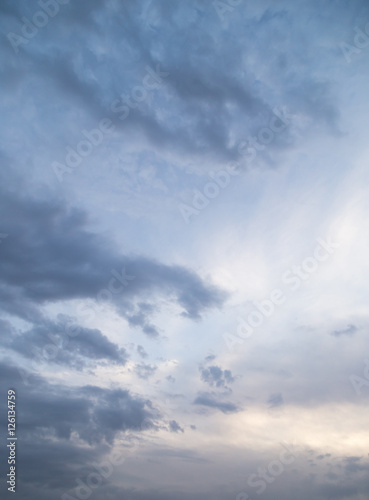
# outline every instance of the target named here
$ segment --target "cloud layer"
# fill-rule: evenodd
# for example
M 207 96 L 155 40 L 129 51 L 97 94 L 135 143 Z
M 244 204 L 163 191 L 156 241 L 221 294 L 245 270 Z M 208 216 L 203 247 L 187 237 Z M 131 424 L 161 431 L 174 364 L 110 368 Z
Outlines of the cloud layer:
M 24 500 L 116 499 L 247 500 L 258 497 L 276 500 L 365 500 L 368 492 L 367 416 L 369 377 L 367 348 L 368 200 L 367 94 L 369 46 L 369 7 L 365 0 L 230 1 L 166 0 L 1 1 L 2 144 L 0 150 L 0 324 L 1 425 L 6 429 L 6 390 L 16 391 L 17 431 L 17 494 Z M 8 463 L 4 446 L 0 452 L 2 463 Z M 3 474 L 0 489 L 8 489 Z

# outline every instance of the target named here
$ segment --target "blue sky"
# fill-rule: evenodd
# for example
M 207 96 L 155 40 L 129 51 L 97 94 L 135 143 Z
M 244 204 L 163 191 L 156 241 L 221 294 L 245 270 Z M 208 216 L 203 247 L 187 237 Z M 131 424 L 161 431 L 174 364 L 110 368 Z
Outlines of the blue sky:
M 17 494 L 22 500 L 87 499 L 270 500 L 366 500 L 369 470 L 367 424 L 369 386 L 368 319 L 368 146 L 369 8 L 366 1 L 176 0 L 6 1 L 1 2 L 2 113 L 0 225 L 1 421 L 5 430 L 7 389 L 17 391 Z M 7 449 L 1 447 L 2 489 L 6 495 Z

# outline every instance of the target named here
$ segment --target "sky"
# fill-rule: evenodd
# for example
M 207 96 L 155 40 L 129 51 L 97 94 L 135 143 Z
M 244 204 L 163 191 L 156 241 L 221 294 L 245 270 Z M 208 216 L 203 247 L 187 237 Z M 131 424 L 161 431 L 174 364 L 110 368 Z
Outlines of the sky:
M 369 6 L 365 0 L 84 0 L 3 0 L 0 5 L 1 100 L 0 191 L 0 347 L 1 497 L 27 500 L 259 500 L 366 500 L 369 487 L 368 412 L 369 407 L 368 292 L 369 148 L 368 144 Z M 15 411 L 17 440 L 8 430 Z

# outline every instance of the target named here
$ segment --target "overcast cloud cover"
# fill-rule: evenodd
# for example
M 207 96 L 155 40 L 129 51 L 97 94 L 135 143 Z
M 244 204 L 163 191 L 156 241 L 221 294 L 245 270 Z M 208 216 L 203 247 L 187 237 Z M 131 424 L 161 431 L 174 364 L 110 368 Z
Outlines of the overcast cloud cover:
M 0 347 L 1 497 L 36 500 L 160 500 L 367 500 L 369 488 L 368 412 L 369 408 L 368 281 L 369 148 L 368 144 L 369 8 L 367 0 L 16 0 L 0 1 L 2 138 L 0 149 Z M 16 390 L 17 432 L 16 493 L 8 492 L 7 389 Z

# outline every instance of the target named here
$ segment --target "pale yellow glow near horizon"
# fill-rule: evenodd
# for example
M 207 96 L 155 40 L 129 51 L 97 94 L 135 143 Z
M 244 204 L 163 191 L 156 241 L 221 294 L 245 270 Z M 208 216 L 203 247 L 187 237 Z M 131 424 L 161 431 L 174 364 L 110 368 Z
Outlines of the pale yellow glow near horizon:
M 205 454 L 206 450 L 220 448 L 231 448 L 264 451 L 277 447 L 283 442 L 297 447 L 301 451 L 309 449 L 341 456 L 367 456 L 369 447 L 369 436 L 367 420 L 368 406 L 349 404 L 332 404 L 311 408 L 291 406 L 281 411 L 269 411 L 259 408 L 250 408 L 245 411 L 230 415 L 221 414 L 211 417 L 198 415 L 191 419 L 197 426 L 197 431 L 192 433 L 188 431 L 184 434 L 174 434 L 166 438 L 167 443 L 189 449 L 196 448 Z

